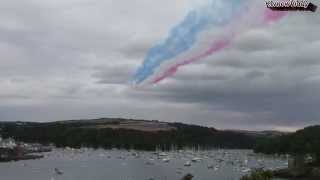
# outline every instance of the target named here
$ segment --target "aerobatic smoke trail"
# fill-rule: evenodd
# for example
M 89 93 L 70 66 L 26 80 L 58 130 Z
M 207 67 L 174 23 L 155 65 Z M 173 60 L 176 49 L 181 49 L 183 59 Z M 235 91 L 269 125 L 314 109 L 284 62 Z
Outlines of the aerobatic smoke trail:
M 132 80 L 134 84 L 141 84 L 142 82 L 157 83 L 166 78 L 175 74 L 180 67 L 203 59 L 228 47 L 236 36 L 254 27 L 272 22 L 278 20 L 286 14 L 285 12 L 275 12 L 268 9 L 262 4 L 257 3 L 257 1 L 251 0 L 208 0 L 207 6 L 202 7 L 189 13 L 183 21 L 178 26 L 174 27 L 166 39 L 149 50 L 142 65 L 137 71 Z M 217 29 L 221 30 L 220 37 L 213 36 L 207 33 Z M 205 48 L 198 48 L 202 42 L 201 39 L 208 39 L 209 43 L 205 44 Z
M 178 70 L 179 67 L 182 66 L 198 61 L 215 53 L 225 48 L 230 45 L 232 38 L 233 40 L 234 34 L 233 34 L 228 38 L 224 38 L 218 41 L 214 42 L 214 44 L 208 49 L 204 52 L 189 59 L 182 61 L 184 62 L 177 63 L 173 65 L 166 70 L 160 75 L 156 76 L 151 82 L 151 83 L 155 84 L 170 76 L 174 75 Z M 268 9 L 266 9 L 263 21 L 266 23 L 272 22 L 278 20 L 287 14 L 287 13 L 283 11 L 281 12 L 275 12 Z
M 167 70 L 160 76 L 156 77 L 152 82 L 153 83 L 157 83 L 161 81 L 167 77 L 168 77 L 176 73 L 179 67 L 182 66 L 186 65 L 201 59 L 214 53 L 224 48 L 230 44 L 230 40 L 228 39 L 224 39 L 220 41 L 218 41 L 211 47 L 208 50 L 201 54 L 197 56 L 191 58 L 187 60 L 177 64 L 171 67 Z
M 206 30 L 216 26 L 223 26 L 229 23 L 240 12 L 241 6 L 245 0 L 217 0 L 213 1 L 209 0 L 207 5 L 198 9 L 191 11 L 181 23 L 172 29 L 169 35 L 166 40 L 156 45 L 149 50 L 147 54 L 143 64 L 138 70 L 134 76 L 134 83 L 138 84 L 145 80 L 150 76 L 154 74 L 156 69 L 164 62 L 169 60 L 177 56 L 190 49 L 195 44 L 200 33 Z

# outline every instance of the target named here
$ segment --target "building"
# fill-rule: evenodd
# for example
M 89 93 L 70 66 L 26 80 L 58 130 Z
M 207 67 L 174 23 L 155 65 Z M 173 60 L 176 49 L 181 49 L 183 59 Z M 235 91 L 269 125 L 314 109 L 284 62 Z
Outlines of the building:
M 1 137 L 0 142 L 0 148 L 11 148 L 12 149 L 17 146 L 16 141 L 15 143 L 14 139 L 11 138 L 7 139 L 2 139 Z

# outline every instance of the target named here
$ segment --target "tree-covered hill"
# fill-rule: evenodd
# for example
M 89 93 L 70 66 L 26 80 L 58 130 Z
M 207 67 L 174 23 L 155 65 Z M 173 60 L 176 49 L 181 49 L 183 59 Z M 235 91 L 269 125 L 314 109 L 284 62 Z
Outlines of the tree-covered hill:
M 230 131 L 222 131 L 212 128 L 194 125 L 190 125 L 179 123 L 168 123 L 156 121 L 151 121 L 122 119 L 102 118 L 104 119 L 62 121 L 45 123 L 25 122 L 0 122 L 0 134 L 4 137 L 12 137 L 18 140 L 26 142 L 38 142 L 46 144 L 51 143 L 61 147 L 67 146 L 77 148 L 82 147 L 107 148 L 105 149 L 114 148 L 129 149 L 150 150 L 161 149 L 168 150 L 172 148 L 180 149 L 185 147 L 196 148 L 243 148 L 241 149 L 253 148 L 257 138 L 244 132 Z
M 265 138 L 257 143 L 255 150 L 256 152 L 260 152 L 270 154 L 282 154 L 303 155 L 308 154 L 313 156 L 319 160 L 317 160 L 319 163 L 320 153 L 320 126 L 312 126 L 303 129 L 291 134 L 285 135 L 280 136 L 272 138 Z

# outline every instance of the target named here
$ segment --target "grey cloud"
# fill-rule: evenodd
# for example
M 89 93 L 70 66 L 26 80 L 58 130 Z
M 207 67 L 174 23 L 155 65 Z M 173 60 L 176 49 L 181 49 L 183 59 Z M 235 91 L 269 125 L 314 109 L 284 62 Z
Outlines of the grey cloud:
M 133 44 L 129 44 L 121 49 L 120 50 L 122 54 L 126 57 L 130 59 L 133 58 L 139 58 L 144 57 L 150 47 L 150 45 L 151 43 L 140 44 L 136 43 L 131 43 Z M 141 61 L 144 59 L 140 59 Z
M 245 76 L 247 79 L 253 79 L 261 77 L 265 76 L 264 75 L 264 73 L 260 71 L 259 71 L 255 70 L 257 71 L 252 71 L 247 73 Z
M 282 44 L 281 41 L 275 41 L 275 40 L 280 38 L 280 34 L 272 34 L 272 32 L 268 32 L 264 29 L 260 29 L 258 30 L 253 30 L 250 32 L 243 35 L 239 38 L 237 40 L 234 44 L 234 48 L 238 49 L 238 50 L 250 52 L 255 51 L 263 51 L 275 49 L 279 48 Z
M 116 66 L 106 67 L 102 67 L 96 68 L 96 71 L 92 76 L 97 79 L 97 83 L 104 84 L 125 84 L 129 82 L 130 78 L 133 74 L 133 72 L 134 68 L 133 68 L 128 65 L 114 65 Z

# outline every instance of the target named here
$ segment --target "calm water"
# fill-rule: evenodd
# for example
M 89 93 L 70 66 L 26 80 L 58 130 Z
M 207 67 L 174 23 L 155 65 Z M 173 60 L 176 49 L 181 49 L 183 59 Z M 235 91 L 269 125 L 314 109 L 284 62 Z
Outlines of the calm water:
M 52 152 L 45 154 L 45 158 L 38 160 L 13 162 L 7 163 L 0 163 L 0 179 L 3 180 L 94 180 L 148 180 L 152 178 L 155 180 L 180 180 L 183 175 L 190 173 L 194 175 L 196 180 L 236 180 L 253 168 L 264 167 L 268 169 L 272 169 L 286 167 L 287 160 L 276 158 L 257 155 L 248 150 L 225 150 L 203 151 L 182 151 L 161 153 L 111 150 L 110 151 L 85 149 L 78 150 L 66 149 L 56 149 Z M 56 173 L 55 168 L 64 174 L 60 175 Z

